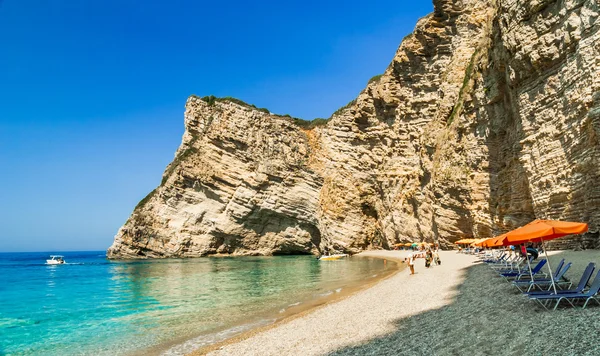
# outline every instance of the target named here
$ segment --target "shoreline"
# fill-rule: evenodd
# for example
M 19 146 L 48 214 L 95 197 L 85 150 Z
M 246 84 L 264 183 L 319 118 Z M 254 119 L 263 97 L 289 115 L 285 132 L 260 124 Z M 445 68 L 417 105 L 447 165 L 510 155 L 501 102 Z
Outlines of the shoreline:
M 361 252 L 352 256 L 376 258 L 395 261 L 397 267 L 394 269 L 390 269 L 388 273 L 380 277 L 357 286 L 350 287 L 345 289 L 344 293 L 337 293 L 332 295 L 332 297 L 325 297 L 315 301 L 317 303 L 305 304 L 303 310 L 298 311 L 282 317 L 267 325 L 256 327 L 213 344 L 204 346 L 185 355 L 196 356 L 206 355 L 214 351 L 219 350 L 228 345 L 232 345 L 249 339 L 263 332 L 271 330 L 280 326 L 316 312 L 330 305 L 335 304 L 366 290 L 394 276 L 406 268 L 406 265 L 402 263 L 404 259 L 397 256 L 382 256 L 376 253 L 378 251 L 388 251 L 386 250 L 372 250 Z
M 228 339 L 223 342 L 199 349 L 187 355 L 298 355 L 323 355 L 385 335 L 393 330 L 393 321 L 398 316 L 413 316 L 428 310 L 442 307 L 451 303 L 456 294 L 455 287 L 465 278 L 463 268 L 471 266 L 471 259 L 454 251 L 440 251 L 443 266 L 437 266 L 426 270 L 422 259 L 417 260 L 416 276 L 398 272 L 406 270 L 406 265 L 402 263 L 408 251 L 404 250 L 390 251 L 386 250 L 364 251 L 360 256 L 388 259 L 397 263 L 399 268 L 394 273 L 351 294 L 342 299 L 336 300 L 264 328 L 254 329 L 237 337 Z M 441 294 L 425 292 L 424 285 L 436 285 L 445 291 Z M 402 297 L 408 297 L 406 302 L 413 304 L 409 306 L 402 304 Z
M 318 310 L 328 305 L 338 302 L 367 289 L 396 274 L 406 267 L 401 263 L 402 259 L 396 258 L 395 256 L 385 257 L 369 253 L 373 251 L 364 251 L 352 257 L 360 257 L 374 258 L 392 261 L 396 267 L 388 267 L 384 270 L 375 272 L 375 276 L 359 284 L 343 287 L 340 292 L 336 291 L 329 295 L 303 301 L 298 305 L 291 305 L 278 315 L 268 312 L 243 324 L 236 325 L 204 334 L 197 335 L 192 337 L 185 337 L 142 350 L 137 350 L 129 355 L 131 356 L 144 355 L 168 355 L 173 354 L 204 355 L 226 345 L 242 341 L 251 337 L 256 334 L 276 327 L 283 323 L 289 322 Z M 186 351 L 177 350 L 178 346 L 185 349 L 185 343 L 191 343 L 198 338 L 214 336 L 218 339 L 220 334 L 226 334 L 231 330 L 233 334 L 215 342 L 198 348 L 193 347 Z M 338 263 L 335 261 L 327 261 L 324 263 Z M 236 329 L 243 329 L 239 332 L 232 331 Z

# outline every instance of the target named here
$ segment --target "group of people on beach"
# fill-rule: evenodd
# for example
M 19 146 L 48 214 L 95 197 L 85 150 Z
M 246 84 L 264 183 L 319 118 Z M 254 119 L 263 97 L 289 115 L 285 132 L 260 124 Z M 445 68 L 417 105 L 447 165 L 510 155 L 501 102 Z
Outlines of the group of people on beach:
M 405 262 L 406 262 L 410 270 L 410 275 L 415 275 L 415 270 L 414 268 L 415 264 L 415 260 L 419 258 L 425 258 L 425 267 L 429 268 L 435 265 L 441 265 L 441 260 L 439 254 L 439 249 L 437 245 L 432 246 L 434 247 L 426 247 L 428 248 L 420 247 L 412 252 L 405 258 Z

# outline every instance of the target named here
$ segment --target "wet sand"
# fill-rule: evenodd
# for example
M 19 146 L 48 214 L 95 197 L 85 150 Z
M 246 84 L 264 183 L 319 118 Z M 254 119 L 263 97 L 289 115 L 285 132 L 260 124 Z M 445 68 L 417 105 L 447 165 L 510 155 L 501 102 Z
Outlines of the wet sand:
M 520 294 L 517 289 L 505 282 L 486 266 L 478 262 L 473 256 L 448 251 L 441 253 L 442 265 L 426 270 L 422 259 L 416 260 L 416 275 L 412 276 L 405 270 L 346 298 L 266 329 L 257 331 L 246 337 L 232 340 L 213 349 L 194 353 L 216 355 L 417 355 L 427 354 L 442 355 L 458 355 L 462 354 L 487 355 L 503 354 L 512 355 L 530 354 L 541 355 L 594 355 L 600 353 L 600 345 L 597 341 L 597 331 L 600 327 L 600 307 L 593 305 L 587 309 L 562 308 L 555 312 L 546 311 Z M 574 264 L 567 276 L 577 281 L 588 262 L 595 261 L 600 268 L 600 250 L 551 252 L 551 264 L 555 266 L 561 257 Z M 406 251 L 372 251 L 364 255 L 403 259 Z

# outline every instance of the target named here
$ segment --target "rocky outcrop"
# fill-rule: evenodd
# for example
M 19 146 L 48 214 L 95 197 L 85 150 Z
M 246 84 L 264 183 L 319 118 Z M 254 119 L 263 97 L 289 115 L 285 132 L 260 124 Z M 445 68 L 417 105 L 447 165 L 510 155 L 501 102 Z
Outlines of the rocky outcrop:
M 320 253 L 325 250 L 353 252 L 369 248 L 387 248 L 402 241 L 437 241 L 443 244 L 467 237 L 487 237 L 512 229 L 538 217 L 589 222 L 590 234 L 584 238 L 588 247 L 596 244 L 600 223 L 600 55 L 599 6 L 596 1 L 434 0 L 434 12 L 419 21 L 414 32 L 403 40 L 391 64 L 382 76 L 368 84 L 355 101 L 336 113 L 324 126 L 301 128 L 294 121 L 234 100 L 189 98 L 186 105 L 184 138 L 173 162 L 166 168 L 161 185 L 136 207 L 131 217 L 119 231 L 107 255 L 112 258 L 181 257 L 221 253 L 240 254 Z

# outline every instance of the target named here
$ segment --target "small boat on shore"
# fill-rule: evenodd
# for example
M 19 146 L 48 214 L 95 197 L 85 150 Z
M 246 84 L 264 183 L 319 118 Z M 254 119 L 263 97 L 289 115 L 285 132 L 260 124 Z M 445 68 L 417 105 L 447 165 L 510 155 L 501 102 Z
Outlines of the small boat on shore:
M 58 255 L 52 255 L 51 254 L 50 259 L 46 260 L 46 264 L 50 265 L 54 265 L 65 264 L 64 256 Z
M 320 257 L 319 256 L 319 260 L 336 260 L 350 256 L 347 254 L 335 254 L 333 255 L 324 255 Z

